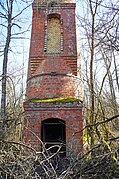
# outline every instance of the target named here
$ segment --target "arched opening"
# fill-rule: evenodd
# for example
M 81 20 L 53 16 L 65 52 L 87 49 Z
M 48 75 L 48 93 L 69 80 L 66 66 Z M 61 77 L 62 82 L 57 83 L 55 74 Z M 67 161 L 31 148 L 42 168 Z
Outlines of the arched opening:
M 52 153 L 58 152 L 57 151 L 58 149 L 59 148 L 54 146 L 59 146 L 61 147 L 59 153 L 61 157 L 62 155 L 62 157 L 66 155 L 66 128 L 65 121 L 62 120 L 57 118 L 51 118 L 47 119 L 43 121 L 42 120 L 41 127 L 41 139 L 45 145 L 46 149 L 51 148 L 50 151 Z
M 57 14 L 53 14 L 48 16 L 47 32 L 47 53 L 60 53 L 61 51 L 61 24 L 59 16 Z

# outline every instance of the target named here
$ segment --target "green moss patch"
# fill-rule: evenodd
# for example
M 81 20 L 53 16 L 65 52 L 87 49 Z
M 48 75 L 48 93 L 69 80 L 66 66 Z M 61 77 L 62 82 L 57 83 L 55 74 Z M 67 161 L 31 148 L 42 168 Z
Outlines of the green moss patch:
M 32 99 L 29 101 L 34 102 L 40 102 L 38 103 L 43 102 L 46 103 L 44 102 L 53 103 L 59 102 L 64 103 L 77 102 L 80 102 L 80 100 L 72 97 L 68 97 L 70 98 L 56 98 L 42 99 Z

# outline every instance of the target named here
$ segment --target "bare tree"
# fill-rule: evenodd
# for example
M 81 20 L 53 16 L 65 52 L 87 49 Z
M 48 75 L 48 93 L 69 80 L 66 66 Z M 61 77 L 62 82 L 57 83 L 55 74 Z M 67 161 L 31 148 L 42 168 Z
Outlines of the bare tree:
M 117 10 L 116 5 L 110 4 L 105 4 L 104 0 L 87 0 L 84 9 L 87 9 L 85 16 L 79 17 L 81 28 L 85 34 L 83 41 L 84 42 L 83 51 L 85 46 L 84 60 L 85 58 L 85 82 L 86 86 L 85 91 L 85 100 L 84 104 L 86 120 L 86 125 L 82 131 L 84 131 L 84 142 L 89 141 L 89 148 L 85 151 L 80 151 L 78 155 L 64 159 L 58 158 L 58 153 L 61 146 L 57 146 L 57 152 L 53 154 L 49 153 L 49 149 L 46 150 L 44 145 L 42 151 L 36 151 L 36 149 L 21 142 L 11 140 L 11 138 L 3 139 L 0 143 L 1 150 L 0 153 L 0 173 L 3 178 L 15 178 L 19 179 L 26 178 L 33 178 L 37 179 L 39 178 L 64 179 L 68 178 L 75 179 L 93 179 L 105 179 L 118 178 L 119 174 L 119 167 L 118 163 L 119 159 L 119 151 L 118 147 L 119 139 L 119 135 L 115 136 L 110 130 L 110 124 L 114 123 L 119 117 L 118 111 L 119 107 L 117 99 L 116 89 L 118 89 L 118 60 L 117 62 L 118 49 L 116 37 L 118 36 L 117 29 L 114 24 L 117 19 Z M 7 100 L 12 105 L 4 105 L 11 109 L 7 115 L 5 113 L 5 118 L 10 119 L 8 123 L 6 124 L 13 124 L 23 117 L 22 110 L 18 114 L 18 110 L 14 110 L 14 106 L 17 102 L 16 96 L 14 96 L 14 100 Z M 14 89 L 10 79 L 7 95 L 11 97 L 10 89 Z M 35 134 L 33 134 L 38 140 L 39 145 L 41 146 L 42 142 Z M 6 71 L 5 77 L 8 76 Z M 11 50 L 9 47 L 7 51 Z M 13 36 L 11 35 L 10 41 Z M 54 160 L 55 156 L 57 160 Z M 113 104 L 113 110 L 112 107 L 112 102 Z
M 85 95 L 84 93 L 85 100 L 84 102 L 86 107 L 85 112 L 85 117 L 87 125 L 91 124 L 90 128 L 87 129 L 86 135 L 91 147 L 104 137 L 111 135 L 110 130 L 110 125 L 103 125 L 99 127 L 95 126 L 95 123 L 103 120 L 103 117 L 107 117 L 118 114 L 118 110 L 119 106 L 117 98 L 118 98 L 118 76 L 119 68 L 118 70 L 119 65 L 118 58 L 118 50 L 117 46 L 118 42 L 118 9 L 118 1 L 115 0 L 113 3 L 109 1 L 97 0 L 92 1 L 92 0 L 82 1 L 83 7 L 82 14 L 78 16 L 79 22 L 79 28 L 82 33 L 80 35 L 80 40 L 83 45 L 81 51 L 83 50 L 83 54 L 82 61 L 84 58 L 84 67 L 85 67 L 83 72 L 84 76 L 84 87 Z M 115 119 L 116 124 L 117 124 L 116 120 L 119 118 Z
M 8 77 L 7 73 L 7 69 L 9 56 L 9 52 L 12 51 L 10 44 L 12 40 L 13 39 L 18 38 L 16 39 L 23 38 L 19 35 L 21 35 L 28 30 L 27 29 L 24 31 L 19 32 L 18 30 L 18 33 L 13 33 L 13 29 L 16 27 L 21 30 L 21 28 L 19 24 L 19 22 L 17 22 L 17 18 L 20 17 L 20 16 L 25 10 L 27 8 L 31 5 L 29 4 L 31 3 L 27 4 L 27 0 L 25 7 L 19 8 L 19 13 L 18 11 L 16 15 L 15 12 L 14 14 L 13 7 L 15 7 L 15 2 L 18 6 L 18 2 L 14 0 L 7 0 L 4 2 L 0 2 L 0 7 L 1 11 L 0 14 L 1 22 L 2 22 L 3 19 L 5 23 L 1 23 L 0 25 L 3 27 L 1 28 L 5 28 L 6 34 L 4 34 L 5 38 L 5 44 L 3 49 L 4 50 L 0 52 L 3 53 L 3 61 L 2 76 L 1 74 L 2 80 L 2 88 L 1 105 L 1 119 L 0 132 L 2 136 L 3 134 L 4 124 L 6 117 L 6 82 Z M 25 2 L 24 0 L 23 2 Z M 22 0 L 21 1 L 22 3 Z

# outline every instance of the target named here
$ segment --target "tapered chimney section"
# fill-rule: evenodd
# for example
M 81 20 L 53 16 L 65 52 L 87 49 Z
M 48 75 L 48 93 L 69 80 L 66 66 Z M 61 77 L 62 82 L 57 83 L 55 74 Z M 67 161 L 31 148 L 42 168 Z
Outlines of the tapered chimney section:
M 28 69 L 28 73 L 26 95 L 26 102 L 24 103 L 25 119 L 25 127 L 24 138 L 25 142 L 29 144 L 41 149 L 41 144 L 33 134 L 34 133 L 45 143 L 47 148 L 55 144 L 59 144 L 63 143 L 63 146 L 61 150 L 68 154 L 68 150 L 74 150 L 74 152 L 80 151 L 82 147 L 82 107 L 81 80 L 77 74 L 77 66 L 78 62 L 77 57 L 76 26 L 75 21 L 75 10 L 76 4 L 71 1 L 56 0 L 52 1 L 39 0 L 35 0 L 33 4 L 32 30 L 31 35 L 30 51 Z

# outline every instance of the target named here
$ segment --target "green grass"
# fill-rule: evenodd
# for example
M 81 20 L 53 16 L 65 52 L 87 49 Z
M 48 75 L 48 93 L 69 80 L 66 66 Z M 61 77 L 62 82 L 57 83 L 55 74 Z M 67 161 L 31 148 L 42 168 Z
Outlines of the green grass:
M 32 99 L 29 101 L 34 102 L 40 102 L 38 103 L 43 102 L 46 103 L 44 102 L 54 103 L 58 102 L 65 103 L 75 102 L 79 102 L 81 100 L 71 97 L 67 97 L 69 98 L 56 98 L 42 99 Z

